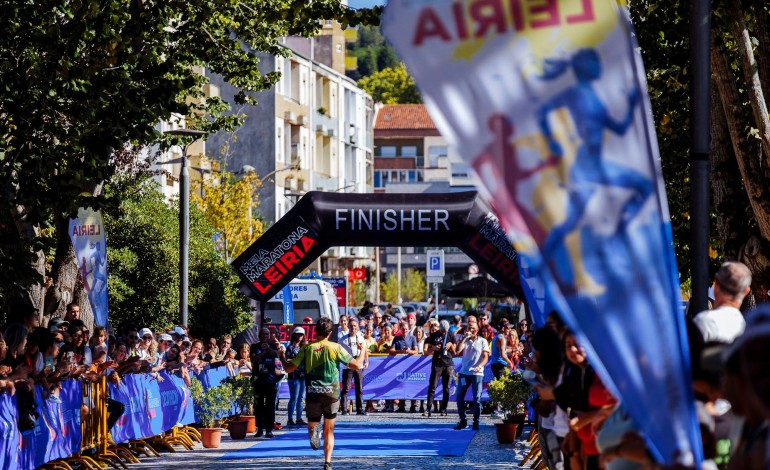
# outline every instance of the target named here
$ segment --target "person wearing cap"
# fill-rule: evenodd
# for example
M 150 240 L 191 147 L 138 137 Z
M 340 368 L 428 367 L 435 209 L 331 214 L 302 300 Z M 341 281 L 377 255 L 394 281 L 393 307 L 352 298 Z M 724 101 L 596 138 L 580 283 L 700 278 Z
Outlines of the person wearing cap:
M 132 355 L 138 356 L 141 360 L 145 360 L 152 361 L 153 359 L 150 352 L 150 347 L 153 343 L 154 339 L 154 335 L 150 329 L 145 327 L 139 330 L 138 335 L 138 342 L 135 351 Z
M 165 358 L 166 352 L 174 343 L 173 339 L 171 335 L 167 333 L 163 333 L 158 336 L 158 349 L 159 359 L 161 362 L 165 362 Z
M 66 332 L 69 325 L 70 324 L 59 317 L 54 317 L 49 320 L 48 325 L 49 330 L 52 334 L 58 331 Z
M 414 335 L 414 333 L 416 326 L 416 317 L 414 313 L 411 312 L 406 315 L 407 326 L 406 333 L 408 335 Z
M 287 410 L 288 419 L 287 426 L 298 425 L 306 425 L 307 423 L 302 420 L 303 404 L 305 393 L 305 370 L 304 364 L 299 366 L 296 370 L 288 374 L 287 382 L 289 387 L 290 397 Z M 298 326 L 293 329 L 292 335 L 286 350 L 286 359 L 290 361 L 299 354 L 300 349 L 306 344 L 306 333 L 304 328 Z
M 312 317 L 308 316 L 306 316 L 303 320 L 303 324 L 313 324 L 313 320 Z
M 722 264 L 715 276 L 714 285 L 714 308 L 700 313 L 694 317 L 693 322 L 700 332 L 703 343 L 719 342 L 724 343 L 732 343 L 744 330 L 746 325 L 743 315 L 739 309 L 745 297 L 749 292 L 752 280 L 751 272 L 745 264 L 735 261 L 729 261 Z

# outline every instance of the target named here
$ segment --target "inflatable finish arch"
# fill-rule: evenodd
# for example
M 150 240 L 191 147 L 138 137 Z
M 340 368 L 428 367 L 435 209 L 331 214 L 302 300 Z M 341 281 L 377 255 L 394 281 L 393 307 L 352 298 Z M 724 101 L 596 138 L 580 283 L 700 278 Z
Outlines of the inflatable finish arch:
M 303 196 L 289 212 L 272 226 L 253 244 L 232 262 L 243 282 L 241 290 L 254 300 L 267 301 L 303 271 L 325 251 L 332 246 L 360 246 L 383 247 L 406 246 L 456 246 L 466 253 L 483 271 L 489 273 L 499 282 L 512 288 L 519 299 L 524 299 L 519 277 L 516 254 L 493 213 L 475 191 L 454 193 L 400 194 L 346 194 L 322 192 L 310 192 Z

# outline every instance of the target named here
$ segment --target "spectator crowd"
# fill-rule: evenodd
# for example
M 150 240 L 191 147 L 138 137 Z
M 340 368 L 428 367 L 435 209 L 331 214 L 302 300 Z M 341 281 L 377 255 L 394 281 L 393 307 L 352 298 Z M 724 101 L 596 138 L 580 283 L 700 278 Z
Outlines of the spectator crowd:
M 528 418 L 537 428 L 543 457 L 549 468 L 579 470 L 657 468 L 644 436 L 633 424 L 623 403 L 613 396 L 597 375 L 576 335 L 565 326 L 557 312 L 550 312 L 543 326 L 531 331 L 529 321 L 498 316 L 493 327 L 493 311 L 488 307 L 476 314 L 439 321 L 436 316 L 421 320 L 413 312 L 399 316 L 367 303 L 356 316 L 342 316 L 333 338 L 353 358 L 362 357 L 361 368 L 342 367 L 339 391 L 340 415 L 403 412 L 447 416 L 451 381 L 457 383 L 458 431 L 469 425 L 478 430 L 481 412 L 481 383 L 487 364 L 496 378 L 509 371 L 519 371 L 533 386 Z M 210 367 L 228 366 L 232 375 L 250 376 L 254 389 L 258 429 L 256 437 L 270 438 L 284 423 L 276 423 L 279 384 L 286 379 L 290 395 L 287 407 L 287 426 L 306 425 L 303 416 L 306 393 L 306 372 L 301 365 L 287 374 L 281 362 L 296 357 L 306 343 L 307 329 L 297 326 L 282 342 L 277 326 L 267 325 L 259 331 L 257 341 L 234 345 L 232 337 L 196 339 L 182 325 L 163 332 L 135 325 L 123 325 L 118 332 L 98 326 L 91 331 L 80 318 L 77 304 L 68 305 L 66 318 L 52 318 L 46 327 L 40 326 L 37 312 L 30 310 L 22 323 L 5 326 L 0 337 L 0 389 L 18 395 L 19 429 L 32 429 L 39 415 L 35 407 L 33 384 L 43 385 L 46 399 L 57 401 L 60 382 L 68 378 L 96 381 L 105 376 L 116 384 L 124 374 L 147 373 L 161 381 L 160 370 L 179 375 L 189 384 L 191 375 Z M 770 305 L 759 306 L 745 315 L 739 310 L 751 284 L 751 274 L 744 264 L 728 261 L 717 271 L 712 309 L 690 316 L 689 331 L 694 396 L 705 458 L 704 469 L 770 469 Z M 364 381 L 371 355 L 431 356 L 427 400 L 363 400 Z M 110 425 L 121 415 L 124 405 L 108 399 Z M 455 372 L 454 357 L 461 358 L 461 369 Z M 472 399 L 466 404 L 464 393 L 470 389 Z M 435 399 L 437 387 L 443 392 L 440 400 Z M 500 417 L 499 410 L 487 410 Z

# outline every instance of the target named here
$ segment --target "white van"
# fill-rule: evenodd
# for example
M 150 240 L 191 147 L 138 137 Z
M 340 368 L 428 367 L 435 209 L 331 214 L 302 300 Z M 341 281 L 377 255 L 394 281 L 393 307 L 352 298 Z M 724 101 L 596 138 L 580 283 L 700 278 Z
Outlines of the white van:
M 310 317 L 315 325 L 321 317 L 330 318 L 335 324 L 339 323 L 339 312 L 336 294 L 334 289 L 330 283 L 319 279 L 293 279 L 289 285 L 291 290 L 294 314 L 294 324 L 301 324 L 306 317 Z M 264 305 L 264 320 L 272 324 L 283 324 L 284 291 L 282 290 Z

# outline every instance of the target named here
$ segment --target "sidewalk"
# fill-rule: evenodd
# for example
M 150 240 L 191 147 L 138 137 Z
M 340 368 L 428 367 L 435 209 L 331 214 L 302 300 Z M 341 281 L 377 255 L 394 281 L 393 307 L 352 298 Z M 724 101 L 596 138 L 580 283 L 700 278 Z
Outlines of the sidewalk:
M 529 461 L 526 467 L 516 466 L 530 450 L 525 441 L 507 445 L 498 444 L 493 423 L 500 421 L 486 415 L 481 417 L 481 427 L 471 441 L 462 457 L 342 457 L 333 459 L 333 468 L 365 470 L 381 469 L 414 470 L 432 468 L 490 469 L 499 468 L 515 469 L 522 468 L 529 468 Z M 167 452 L 162 454 L 161 458 L 143 458 L 141 467 L 137 465 L 133 467 L 151 470 L 167 469 L 169 466 L 193 469 L 203 468 L 231 469 L 311 469 L 323 467 L 323 455 L 320 450 L 317 457 L 262 458 L 233 461 L 217 460 L 222 456 L 232 451 L 250 447 L 261 441 L 249 435 L 245 440 L 232 441 L 225 430 L 220 448 L 216 449 L 205 449 L 199 445 L 191 451 L 182 449 L 173 454 Z M 411 421 L 418 422 L 424 420 L 434 423 L 446 423 L 446 432 L 456 432 L 452 429 L 458 420 L 455 405 L 450 404 L 450 415 L 444 418 L 434 416 L 430 418 L 423 417 L 419 414 L 403 413 L 371 413 L 367 416 L 338 416 L 337 422 L 396 422 Z M 285 408 L 277 413 L 276 420 L 285 424 L 286 418 Z M 278 436 L 287 431 L 279 430 L 274 432 Z M 527 438 L 529 426 L 523 435 Z

